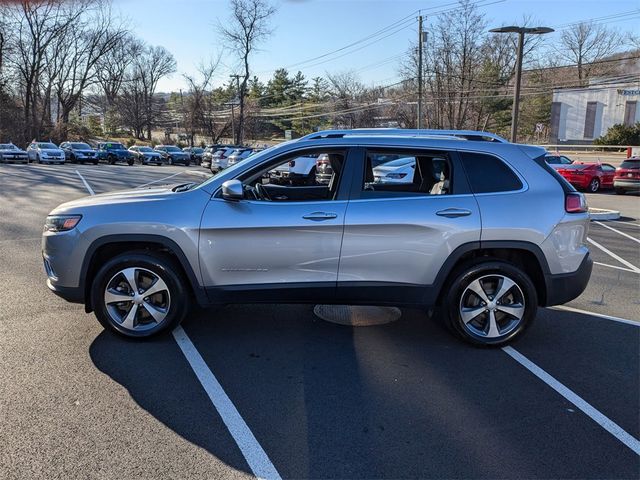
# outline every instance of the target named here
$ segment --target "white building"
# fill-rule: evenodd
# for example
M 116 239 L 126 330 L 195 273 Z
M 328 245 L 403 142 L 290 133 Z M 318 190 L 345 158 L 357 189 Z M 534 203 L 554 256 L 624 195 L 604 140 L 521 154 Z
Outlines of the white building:
M 551 114 L 551 122 L 550 143 L 587 144 L 606 133 L 609 128 L 615 124 L 621 124 L 632 125 L 640 121 L 640 109 L 638 105 L 640 98 L 640 82 L 612 84 L 599 84 L 595 81 L 586 88 L 558 89 L 554 90 Z

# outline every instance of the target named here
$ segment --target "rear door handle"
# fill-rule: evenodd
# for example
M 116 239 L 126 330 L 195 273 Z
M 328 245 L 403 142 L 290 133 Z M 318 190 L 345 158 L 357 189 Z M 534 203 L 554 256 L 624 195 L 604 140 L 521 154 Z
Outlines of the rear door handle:
M 469 215 L 473 212 L 465 209 L 455 208 L 448 208 L 443 210 L 436 212 L 436 215 L 443 216 L 449 218 L 455 218 Z
M 337 214 L 335 213 L 321 212 L 314 212 L 305 215 L 304 214 L 302 218 L 308 220 L 317 221 L 321 221 L 333 219 L 337 218 Z

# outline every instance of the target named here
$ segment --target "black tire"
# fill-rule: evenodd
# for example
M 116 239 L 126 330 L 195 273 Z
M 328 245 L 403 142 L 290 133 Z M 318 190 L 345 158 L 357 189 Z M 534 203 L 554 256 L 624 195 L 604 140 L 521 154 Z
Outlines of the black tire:
M 116 163 L 116 159 L 113 155 L 109 155 L 108 158 L 108 162 L 110 165 L 114 165 Z
M 42 164 L 42 161 L 39 154 L 37 154 L 36 159 L 38 164 Z
M 189 167 L 190 165 L 190 161 L 186 161 L 184 165 L 186 166 L 184 167 Z
M 99 161 L 98 160 L 94 160 L 93 163 L 93 165 L 98 165 Z
M 173 160 L 172 156 L 171 158 L 170 156 L 168 159 L 168 164 L 172 166 L 173 164 L 174 166 Z
M 133 166 L 134 164 L 134 160 L 131 159 L 127 161 L 127 163 L 129 166 Z
M 626 193 L 624 189 L 620 188 L 615 188 L 614 190 L 616 195 L 624 195 Z
M 594 193 L 596 193 L 600 188 L 600 181 L 597 177 L 593 177 L 595 178 L 592 178 L 587 188 L 589 192 Z
M 519 336 L 529 327 L 536 315 L 538 301 L 536 289 L 528 275 L 517 266 L 500 260 L 489 259 L 481 263 L 467 264 L 456 270 L 445 291 L 443 310 L 444 320 L 451 331 L 468 343 L 481 346 L 502 346 L 512 341 Z M 480 279 L 486 285 L 496 285 L 491 294 L 487 294 L 485 289 L 481 287 L 489 300 L 494 301 L 493 296 L 499 286 L 500 277 L 505 277 L 516 283 L 497 299 L 493 307 L 493 314 L 496 321 L 497 335 L 491 336 L 489 317 L 490 305 L 478 301 L 481 299 L 467 288 L 473 282 Z M 519 320 L 499 310 L 500 306 L 509 307 L 510 305 L 523 306 L 524 310 Z M 466 323 L 462 318 L 463 307 L 469 311 L 485 310 Z M 470 307 L 468 302 L 479 302 Z M 505 297 L 509 303 L 500 302 Z
M 188 312 L 190 296 L 187 289 L 187 281 L 181 273 L 180 267 L 169 255 L 139 251 L 135 251 L 127 253 L 120 254 L 104 264 L 94 278 L 91 291 L 91 299 L 94 312 L 98 320 L 105 328 L 127 337 L 140 338 L 149 337 L 174 328 L 184 319 Z M 132 267 L 142 270 L 137 272 L 150 271 L 166 283 L 170 299 L 166 315 L 160 323 L 150 321 L 146 324 L 138 324 L 142 326 L 151 325 L 146 329 L 137 331 L 125 328 L 112 317 L 107 308 L 104 298 L 104 294 L 108 285 L 119 271 Z M 139 317 L 145 313 L 146 309 L 139 307 L 141 313 Z

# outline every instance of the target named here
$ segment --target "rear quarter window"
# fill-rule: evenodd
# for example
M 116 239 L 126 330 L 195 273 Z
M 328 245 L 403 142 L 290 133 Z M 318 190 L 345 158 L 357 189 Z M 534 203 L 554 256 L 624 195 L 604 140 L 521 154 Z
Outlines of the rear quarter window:
M 473 193 L 490 193 L 516 191 L 521 189 L 523 185 L 521 181 L 509 167 L 500 159 L 492 155 L 470 152 L 460 152 L 460 156 L 470 184 Z

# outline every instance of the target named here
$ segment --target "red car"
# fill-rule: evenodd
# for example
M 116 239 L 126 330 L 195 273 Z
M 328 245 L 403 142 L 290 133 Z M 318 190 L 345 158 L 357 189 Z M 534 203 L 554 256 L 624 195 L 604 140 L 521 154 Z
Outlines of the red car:
M 616 170 L 614 178 L 614 188 L 616 194 L 623 194 L 628 191 L 632 191 L 640 193 L 640 157 L 633 157 L 625 160 Z
M 574 163 L 569 165 L 553 166 L 564 178 L 577 188 L 592 192 L 596 192 L 602 188 L 612 188 L 616 168 L 609 164 L 593 163 Z

